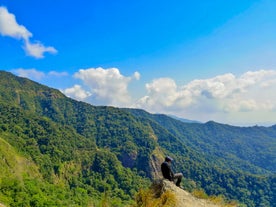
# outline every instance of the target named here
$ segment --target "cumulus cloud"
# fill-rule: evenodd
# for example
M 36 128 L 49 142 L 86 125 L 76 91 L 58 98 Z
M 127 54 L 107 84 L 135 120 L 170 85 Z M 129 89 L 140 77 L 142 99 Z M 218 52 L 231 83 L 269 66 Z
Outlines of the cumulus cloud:
M 129 93 L 128 88 L 129 83 L 133 80 L 137 80 L 140 78 L 140 74 L 137 72 L 134 73 L 132 77 L 123 76 L 117 68 L 112 68 L 104 69 L 99 67 L 99 68 L 80 69 L 77 73 L 74 74 L 74 77 L 81 80 L 83 84 L 83 87 L 87 88 L 90 98 L 93 98 L 93 103 L 96 103 L 117 106 L 127 106 L 131 103 L 131 98 Z M 66 91 L 66 89 L 64 94 L 68 94 Z
M 65 89 L 66 90 L 62 91 L 63 93 L 72 98 L 79 100 L 84 100 L 88 98 L 88 97 L 92 95 L 90 92 L 86 91 L 79 85 L 74 85 L 73 87 Z
M 23 40 L 24 44 L 23 48 L 24 48 L 25 52 L 29 55 L 36 58 L 43 58 L 45 52 L 48 52 L 53 54 L 57 53 L 57 50 L 53 47 L 45 47 L 42 43 L 38 42 L 32 43 L 30 42 L 30 38 L 33 36 L 31 32 L 27 30 L 28 29 L 24 26 L 17 23 L 15 15 L 9 12 L 6 7 L 1 6 L 0 9 L 0 34 L 3 36 L 8 36 L 16 39 Z
M 214 120 L 226 123 L 263 123 L 268 120 L 271 123 L 275 123 L 276 109 L 276 97 L 275 93 L 276 87 L 276 70 L 269 70 L 249 71 L 239 76 L 229 73 L 217 76 L 207 79 L 200 79 L 194 80 L 184 85 L 178 85 L 176 81 L 170 78 L 157 78 L 145 84 L 146 93 L 134 103 L 133 99 L 134 93 L 141 90 L 136 88 L 132 92 L 128 87 L 131 82 L 140 78 L 140 74 L 137 71 L 130 76 L 123 76 L 117 68 L 90 68 L 86 69 L 81 69 L 73 75 L 79 83 L 61 91 L 66 95 L 75 99 L 88 102 L 97 105 L 111 105 L 119 107 L 130 107 L 141 108 L 154 113 L 160 113 L 173 114 L 181 117 L 203 121 Z M 52 80 L 56 78 L 63 78 L 69 75 L 65 72 L 50 71 L 48 74 L 34 69 L 24 69 L 20 68 L 12 71 L 21 76 L 37 80 L 45 79 Z
M 0 31 L 1 35 L 6 36 L 8 36 L 19 39 L 24 38 L 22 39 L 27 39 L 31 37 L 32 37 L 32 33 L 27 30 L 23 25 L 19 25 L 16 21 L 15 15 L 8 12 L 8 10 L 4 7 L 0 7 Z
M 136 104 L 137 107 L 143 108 L 153 112 L 171 113 L 185 116 L 186 114 L 198 116 L 201 112 L 202 115 L 211 114 L 220 114 L 220 116 L 230 113 L 237 113 L 263 111 L 272 111 L 276 109 L 276 98 L 275 94 L 276 86 L 276 70 L 259 70 L 261 71 L 247 72 L 238 77 L 230 73 L 218 76 L 208 79 L 194 80 L 183 86 L 178 86 L 173 79 L 167 78 L 161 78 L 153 80 L 151 83 L 146 84 L 147 94 L 139 100 Z
M 179 95 L 176 84 L 173 79 L 165 78 L 154 79 L 151 83 L 146 84 L 146 88 L 148 93 L 148 95 L 142 98 L 139 102 L 141 104 L 140 106 L 152 107 L 156 109 L 165 108 L 169 107 L 174 104 L 176 100 Z

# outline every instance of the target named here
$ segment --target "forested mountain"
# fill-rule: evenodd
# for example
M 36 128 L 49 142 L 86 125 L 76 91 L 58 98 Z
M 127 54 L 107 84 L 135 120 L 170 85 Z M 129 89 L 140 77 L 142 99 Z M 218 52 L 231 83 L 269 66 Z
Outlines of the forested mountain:
M 137 190 L 150 184 L 150 180 L 158 174 L 159 166 L 165 154 L 169 154 L 175 159 L 174 166 L 176 170 L 182 171 L 186 178 L 184 184 L 187 189 L 202 187 L 209 194 L 222 194 L 227 198 L 236 200 L 249 206 L 272 206 L 276 203 L 275 160 L 276 127 L 234 127 L 211 122 L 205 124 L 193 123 L 184 123 L 164 115 L 153 115 L 141 110 L 113 108 L 115 107 L 94 106 L 68 98 L 58 91 L 26 79 L 18 77 L 0 70 L 0 160 L 1 165 L 0 186 L 0 202 L 13 206 L 69 206 L 87 206 L 91 204 L 97 204 L 108 197 L 112 206 L 123 206 L 131 201 Z
M 135 109 L 124 109 L 130 112 L 136 117 L 149 119 L 156 122 L 182 141 L 185 145 L 190 147 L 200 153 L 216 157 L 221 159 L 222 163 L 220 164 L 221 168 L 225 164 L 227 169 L 231 163 L 232 168 L 239 170 L 241 169 L 250 173 L 260 174 L 265 174 L 276 173 L 276 125 L 269 127 L 262 127 L 258 126 L 250 127 L 236 127 L 228 125 L 216 123 L 212 121 L 210 121 L 204 124 L 196 123 L 184 123 L 162 114 L 151 114 L 143 110 Z

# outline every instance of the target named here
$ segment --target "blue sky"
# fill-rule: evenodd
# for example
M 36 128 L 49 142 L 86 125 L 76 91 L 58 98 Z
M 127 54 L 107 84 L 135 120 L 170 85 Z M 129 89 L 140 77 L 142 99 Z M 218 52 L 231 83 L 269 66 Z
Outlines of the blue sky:
M 0 70 L 10 71 L 17 75 L 27 77 L 33 80 L 58 89 L 70 97 L 97 105 L 109 105 L 121 107 L 133 107 L 142 108 L 150 112 L 172 114 L 180 117 L 202 121 L 214 120 L 218 122 L 239 125 L 271 125 L 276 123 L 276 48 L 276 2 L 272 0 L 234 0 L 156 1 L 77 1 L 59 0 L 37 1 L 33 0 L 17 1 L 2 0 L 0 4 Z

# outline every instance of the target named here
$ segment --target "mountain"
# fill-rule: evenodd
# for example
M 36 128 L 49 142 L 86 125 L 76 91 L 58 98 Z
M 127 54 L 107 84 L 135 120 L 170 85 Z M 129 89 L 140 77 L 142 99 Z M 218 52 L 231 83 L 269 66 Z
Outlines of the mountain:
M 224 166 L 226 169 L 230 165 L 237 170 L 241 170 L 256 174 L 270 174 L 276 173 L 276 125 L 269 127 L 261 127 L 257 126 L 251 127 L 237 127 L 224 124 L 220 124 L 213 121 L 210 121 L 204 124 L 196 123 L 184 123 L 162 114 L 151 114 L 143 110 L 137 109 L 125 109 L 135 116 L 140 118 L 147 117 L 147 119 L 156 122 L 188 146 L 198 152 L 212 157 L 216 159 L 216 162 L 221 161 L 220 166 Z
M 199 121 L 186 119 L 182 118 L 172 115 L 166 115 L 174 119 L 181 121 L 185 123 L 202 123 Z M 162 115 L 161 113 L 160 115 Z
M 23 163 L 29 163 L 32 169 L 29 173 L 27 164 L 20 168 L 16 160 L 2 162 L 3 173 L 0 179 L 0 203 L 12 206 L 41 206 L 45 205 L 60 206 L 78 206 L 99 205 L 107 199 L 111 206 L 123 206 L 133 203 L 133 198 L 138 190 L 150 184 L 150 180 L 160 176 L 160 165 L 165 155 L 170 154 L 174 159 L 174 169 L 183 172 L 185 178 L 183 184 L 186 189 L 191 191 L 196 188 L 203 188 L 208 194 L 223 195 L 228 199 L 236 200 L 249 206 L 272 206 L 275 201 L 275 126 L 264 128 L 237 128 L 212 122 L 204 124 L 194 123 L 185 123 L 164 115 L 154 115 L 142 110 L 134 109 L 125 109 L 103 106 L 94 106 L 68 98 L 59 91 L 23 78 L 18 77 L 8 72 L 0 71 L 0 130 L 1 146 L 10 146 L 0 148 L 2 160 L 8 160 L 12 157 L 20 157 Z M 19 201 L 23 194 L 25 199 Z M 256 154 L 251 153 L 254 148 Z

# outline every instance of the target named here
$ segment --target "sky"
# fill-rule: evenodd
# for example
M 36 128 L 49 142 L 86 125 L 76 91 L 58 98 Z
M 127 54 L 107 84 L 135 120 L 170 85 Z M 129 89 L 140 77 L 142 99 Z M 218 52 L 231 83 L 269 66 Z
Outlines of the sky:
M 105 105 L 119 107 L 141 108 L 151 113 L 161 113 L 204 122 L 211 120 L 222 123 L 240 126 L 250 126 L 257 125 L 268 126 L 276 124 L 276 0 L 173 0 L 169 1 L 159 0 L 146 1 L 122 0 L 115 1 L 107 0 L 100 1 L 50 0 L 45 1 L 29 0 L 18 1 L 0 0 L 0 70 L 8 71 L 59 90 L 69 97 L 95 105 Z

